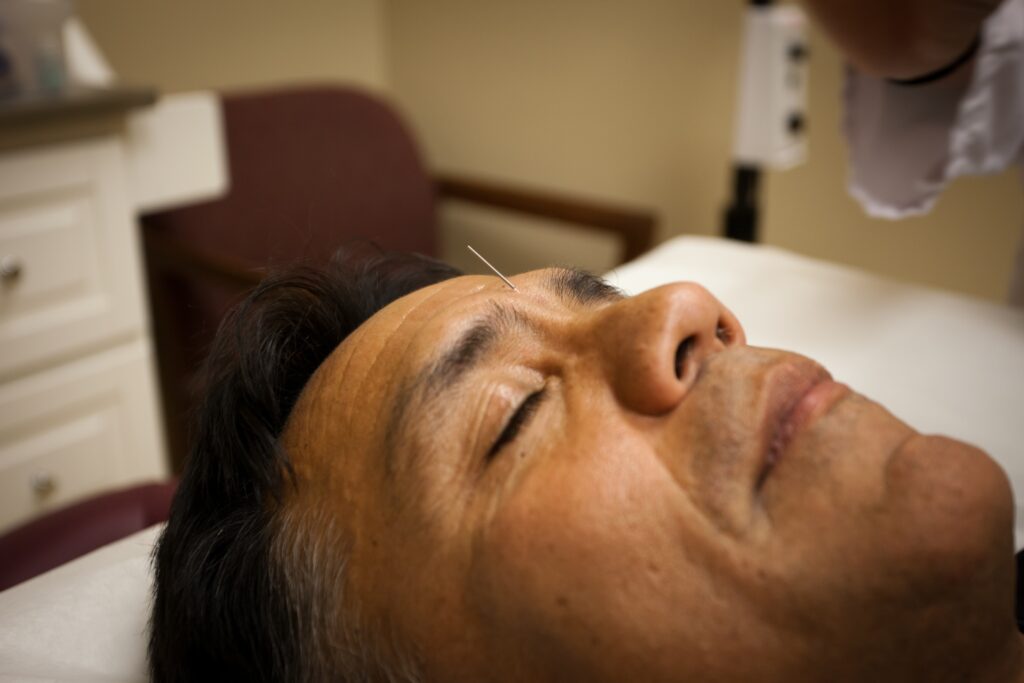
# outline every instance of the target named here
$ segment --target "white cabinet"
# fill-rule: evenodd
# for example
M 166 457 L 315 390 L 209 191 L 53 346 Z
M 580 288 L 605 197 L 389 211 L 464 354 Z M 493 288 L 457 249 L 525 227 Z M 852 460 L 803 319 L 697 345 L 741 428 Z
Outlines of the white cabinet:
M 125 187 L 124 165 L 119 139 L 109 137 L 56 146 L 39 151 L 25 151 L 0 155 L 0 258 L 18 271 L 0 279 L 0 379 L 108 343 L 115 338 L 141 334 L 144 326 L 138 238 Z
M 157 416 L 156 394 L 136 222 L 128 192 L 123 136 L 116 132 L 74 141 L 0 152 L 0 531 L 41 511 L 120 484 L 167 476 L 162 435 Z
M 0 385 L 0 519 L 6 524 L 65 504 L 90 493 L 139 480 L 160 477 L 164 474 L 163 455 L 155 409 L 150 350 L 142 338 Z

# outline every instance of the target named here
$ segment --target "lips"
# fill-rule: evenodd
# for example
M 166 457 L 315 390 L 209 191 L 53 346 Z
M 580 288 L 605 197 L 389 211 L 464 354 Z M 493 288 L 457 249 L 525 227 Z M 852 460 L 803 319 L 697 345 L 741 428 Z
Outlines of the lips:
M 769 381 L 769 395 L 763 432 L 765 445 L 763 459 L 755 487 L 759 490 L 783 457 L 795 437 L 825 413 L 849 391 L 848 387 L 834 381 L 829 373 L 818 364 L 806 360 L 798 363 L 788 363 L 780 368 Z

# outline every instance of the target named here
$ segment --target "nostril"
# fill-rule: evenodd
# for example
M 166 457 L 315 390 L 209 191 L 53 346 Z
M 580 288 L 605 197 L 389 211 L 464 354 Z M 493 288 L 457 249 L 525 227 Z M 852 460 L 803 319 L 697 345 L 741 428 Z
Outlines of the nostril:
M 724 320 L 719 320 L 716 327 L 716 338 L 728 347 L 733 337 L 732 332 Z
M 682 379 L 685 367 L 685 360 L 691 349 L 696 339 L 695 335 L 691 335 L 682 341 L 677 347 L 675 355 L 675 372 L 677 379 Z

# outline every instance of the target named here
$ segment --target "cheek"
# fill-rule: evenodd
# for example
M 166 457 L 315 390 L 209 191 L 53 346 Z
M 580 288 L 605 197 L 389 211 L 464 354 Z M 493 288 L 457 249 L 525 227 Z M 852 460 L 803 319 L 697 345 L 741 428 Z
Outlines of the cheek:
M 473 599 L 487 627 L 502 641 L 530 639 L 530 652 L 548 654 L 551 661 L 583 666 L 617 639 L 616 631 L 650 627 L 653 617 L 647 596 L 659 592 L 668 563 L 678 563 L 678 549 L 672 548 L 678 493 L 671 488 L 669 479 L 642 446 L 623 437 L 607 439 L 602 453 L 590 448 L 542 455 L 504 500 L 481 534 L 475 548 L 472 572 Z M 628 457 L 610 457 L 609 450 L 629 453 Z
M 879 406 L 854 394 L 795 439 L 766 483 L 763 493 L 764 504 L 771 517 L 776 536 L 793 546 L 826 545 L 833 539 L 848 545 L 862 533 L 876 534 L 868 515 L 883 511 L 888 489 L 885 474 L 891 454 L 914 432 Z
M 531 658 L 543 660 L 545 670 L 559 670 L 564 678 L 587 680 L 591 670 L 620 672 L 623 680 L 658 680 L 657 676 L 635 678 L 638 671 L 708 671 L 720 658 L 722 643 L 739 643 L 742 606 L 736 602 L 736 594 L 711 567 L 723 567 L 721 536 L 709 536 L 688 498 L 645 445 L 625 438 L 605 441 L 603 450 L 554 454 L 527 474 L 481 533 L 474 551 L 470 597 L 493 641 L 522 648 Z

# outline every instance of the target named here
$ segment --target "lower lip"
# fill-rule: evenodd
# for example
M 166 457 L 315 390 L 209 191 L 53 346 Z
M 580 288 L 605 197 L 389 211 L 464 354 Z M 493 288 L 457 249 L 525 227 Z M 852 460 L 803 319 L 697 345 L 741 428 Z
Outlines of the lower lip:
M 818 383 L 799 399 L 790 412 L 781 421 L 767 454 L 765 471 L 761 475 L 761 481 L 779 460 L 795 436 L 805 429 L 827 412 L 840 400 L 851 392 L 848 386 L 828 379 Z

